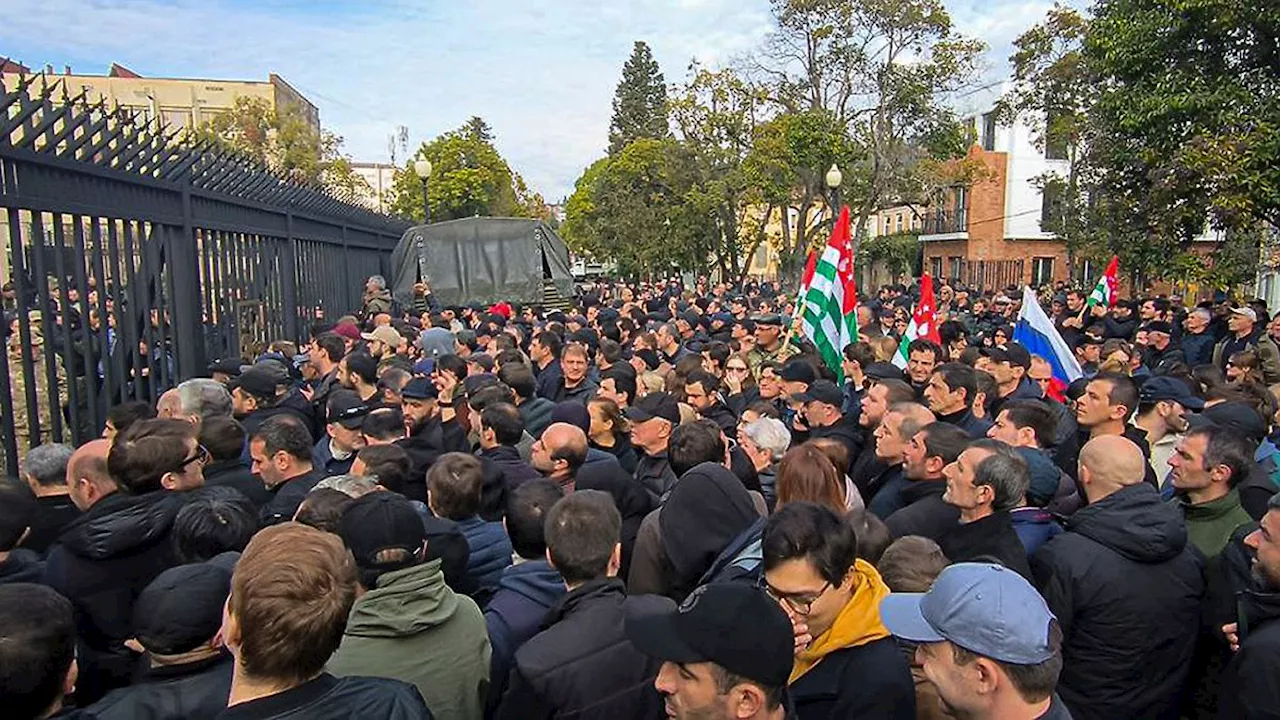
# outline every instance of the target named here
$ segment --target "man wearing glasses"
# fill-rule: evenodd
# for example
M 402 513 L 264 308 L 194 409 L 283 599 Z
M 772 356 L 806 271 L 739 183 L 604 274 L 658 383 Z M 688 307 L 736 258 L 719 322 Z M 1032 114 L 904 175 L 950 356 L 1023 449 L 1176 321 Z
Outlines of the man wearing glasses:
M 778 602 L 793 623 L 795 661 L 788 685 L 799 720 L 824 720 L 828 718 L 871 718 L 887 720 L 913 720 L 916 716 L 914 686 L 907 662 L 878 616 L 878 606 L 890 591 L 871 564 L 856 557 L 857 538 L 853 528 L 831 509 L 809 503 L 791 503 L 780 508 L 769 519 L 762 538 L 763 570 L 760 586 Z

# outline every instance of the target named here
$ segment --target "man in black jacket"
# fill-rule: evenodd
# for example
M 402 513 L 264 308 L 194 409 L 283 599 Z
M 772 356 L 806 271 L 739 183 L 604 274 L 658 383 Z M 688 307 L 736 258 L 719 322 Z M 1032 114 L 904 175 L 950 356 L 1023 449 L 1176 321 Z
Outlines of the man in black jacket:
M 260 477 L 271 498 L 262 506 L 261 520 L 264 526 L 283 522 L 291 519 L 305 496 L 322 478 L 313 469 L 311 452 L 312 446 L 310 435 L 303 423 L 292 416 L 284 415 L 270 418 L 251 437 L 249 447 L 253 472 Z
M 230 588 L 231 569 L 210 562 L 177 566 L 162 573 L 139 594 L 134 611 L 134 638 L 144 650 L 147 668 L 142 678 L 134 685 L 114 691 L 90 708 L 90 712 L 102 720 L 148 717 L 155 720 L 210 719 L 225 709 L 231 685 L 233 661 L 223 647 L 219 635 L 223 606 Z
M 939 421 L 925 426 L 908 442 L 904 452 L 904 473 L 909 483 L 901 493 L 905 506 L 884 520 L 893 539 L 907 535 L 920 535 L 936 541 L 956 526 L 960 516 L 959 510 L 942 499 L 948 485 L 943 470 L 955 461 L 969 444 L 969 436 L 965 431 L 953 425 Z
M 686 401 L 702 417 L 714 422 L 728 435 L 736 435 L 737 416 L 726 406 L 721 397 L 719 379 L 714 375 L 703 370 L 697 370 L 690 374 L 685 383 Z
M 1127 422 L 1138 407 L 1139 398 L 1137 388 L 1128 376 L 1115 373 L 1101 373 L 1088 381 L 1083 394 L 1075 402 L 1075 415 L 1081 431 L 1068 437 L 1057 449 L 1054 460 L 1062 470 L 1077 480 L 1079 450 L 1086 441 L 1106 436 L 1121 436 L 1133 443 L 1145 458 L 1150 455 L 1145 432 Z M 1154 487 L 1159 487 L 1156 476 L 1148 461 L 1143 479 Z
M 973 369 L 965 364 L 954 362 L 941 365 L 932 373 L 924 390 L 924 401 L 941 422 L 948 423 L 965 431 L 971 439 L 984 438 L 992 423 L 985 419 L 975 417 L 971 409 L 977 386 L 977 381 Z
M 1126 438 L 1108 435 L 1092 439 L 1079 454 L 1079 478 L 1090 503 L 1066 520 L 1066 531 L 1048 542 L 1030 558 L 1035 581 L 1064 630 L 1064 665 L 1059 692 L 1076 720 L 1176 717 L 1196 639 L 1204 584 L 1204 560 L 1187 539 L 1187 530 L 1176 508 L 1162 502 L 1156 489 L 1142 480 L 1146 463 L 1139 449 Z
M 794 400 L 804 403 L 799 414 L 808 430 L 803 431 L 792 428 L 793 441 L 797 444 L 804 441 L 822 438 L 830 438 L 844 445 L 852 462 L 861 454 L 863 446 L 863 432 L 857 423 L 858 413 L 851 416 L 843 415 L 840 410 L 845 398 L 843 391 L 829 380 L 815 380 L 806 391 L 795 396 Z
M 524 482 L 540 478 L 542 474 L 521 457 L 516 445 L 520 442 L 524 434 L 524 426 L 516 406 L 507 402 L 496 402 L 486 406 L 478 414 L 478 435 L 480 449 L 477 454 L 481 459 L 483 474 L 481 518 L 491 521 L 500 520 L 504 513 L 509 493 Z
M 175 562 L 169 534 L 182 500 L 181 494 L 159 490 L 155 477 L 135 487 L 121 487 L 108 471 L 109 441 L 96 439 L 78 448 L 68 464 L 67 479 L 72 499 L 84 514 L 67 526 L 46 560 L 45 582 L 70 600 L 75 607 L 81 649 L 77 699 L 82 705 L 97 700 L 110 689 L 128 684 L 134 658 L 123 642 L 132 635 L 132 609 L 136 597 L 149 582 Z
M 74 449 L 68 445 L 57 443 L 47 443 L 33 448 L 27 453 L 23 466 L 23 471 L 26 482 L 36 499 L 37 511 L 31 522 L 29 534 L 19 543 L 21 547 L 43 556 L 68 524 L 80 515 L 80 511 L 69 496 L 66 480 L 66 468 Z
M 655 392 L 642 397 L 625 413 L 631 424 L 631 443 L 642 453 L 636 468 L 635 479 L 649 494 L 654 505 L 660 503 L 676 482 L 678 476 L 672 471 L 668 456 L 668 448 L 672 432 L 680 422 L 679 406 L 675 398 L 664 392 Z
M 1238 647 L 1224 674 L 1222 690 L 1218 698 L 1218 718 L 1259 718 L 1271 716 L 1280 706 L 1280 685 L 1275 681 L 1280 674 L 1280 494 L 1272 497 L 1259 527 L 1244 538 L 1244 543 L 1257 554 L 1253 562 L 1254 586 L 1238 594 L 1236 622 L 1224 628 Z
M 620 562 L 620 516 L 611 497 L 602 491 L 577 491 L 556 503 L 546 517 L 545 533 L 550 564 L 561 573 L 568 591 L 547 614 L 546 629 L 529 640 L 516 653 L 508 690 L 495 717 L 528 720 L 556 717 L 597 717 L 617 720 L 651 718 L 661 714 L 661 699 L 652 685 L 661 663 L 640 653 L 625 636 L 624 626 L 627 613 L 661 608 L 661 599 L 652 597 L 627 598 L 623 582 L 616 578 Z
M 1017 572 L 1030 580 L 1031 574 L 1024 547 L 1013 526 L 1010 511 L 1021 503 L 1029 484 L 1028 465 L 1011 447 L 997 440 L 983 439 L 972 442 L 945 470 L 946 488 L 942 500 L 959 509 L 959 524 L 944 533 L 938 540 L 945 556 L 953 562 L 996 562 Z
M 238 720 L 293 717 L 314 720 L 339 720 L 358 716 L 394 720 L 430 720 L 432 716 L 416 688 L 400 681 L 380 678 L 348 677 L 336 678 L 323 668 L 340 643 L 356 592 L 356 569 L 350 554 L 336 535 L 291 522 L 261 530 L 249 544 L 236 565 L 222 627 L 223 641 L 235 660 L 227 710 L 219 718 Z
M 248 464 L 242 458 L 245 441 L 245 432 L 239 422 L 229 417 L 213 417 L 201 423 L 199 442 L 209 453 L 210 459 L 203 471 L 206 486 L 228 486 L 238 491 L 259 508 L 271 498 L 260 478 L 251 472 Z

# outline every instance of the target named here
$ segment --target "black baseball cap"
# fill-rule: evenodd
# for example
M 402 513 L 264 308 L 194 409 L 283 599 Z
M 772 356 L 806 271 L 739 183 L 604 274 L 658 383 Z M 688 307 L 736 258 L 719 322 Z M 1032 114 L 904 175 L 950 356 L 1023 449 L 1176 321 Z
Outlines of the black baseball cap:
M 1162 376 L 1148 378 L 1142 385 L 1139 392 L 1139 398 L 1141 403 L 1152 403 L 1162 401 L 1174 401 L 1186 408 L 1192 410 L 1201 410 L 1204 406 L 1204 401 L 1192 394 L 1187 384 L 1175 378 Z
M 238 377 L 242 372 L 242 365 L 239 358 L 227 358 L 225 359 L 218 359 L 211 362 L 208 367 L 209 374 L 220 373 L 234 377 Z
M 645 395 L 625 410 L 626 418 L 633 422 L 644 422 L 654 418 L 664 419 L 675 425 L 680 424 L 680 415 L 679 404 L 675 398 L 666 392 L 656 392 Z
M 751 585 L 742 583 L 713 583 L 696 588 L 679 606 L 664 598 L 629 608 L 625 622 L 625 631 L 630 642 L 643 653 L 654 658 L 681 664 L 711 662 L 733 674 L 752 680 L 768 688 L 784 688 L 788 683 L 793 665 L 794 640 L 791 624 L 779 604 Z
M 1172 327 L 1170 323 L 1161 321 L 1153 321 L 1146 324 L 1142 329 L 1148 332 L 1156 332 L 1168 335 L 1172 335 Z
M 396 493 L 386 492 L 373 492 L 356 499 L 343 513 L 339 523 L 339 534 L 361 570 L 392 571 L 417 565 L 424 560 L 427 535 L 422 519 L 409 500 Z M 406 552 L 394 554 L 394 560 L 378 559 L 381 554 L 393 550 L 402 550 Z
M 1189 424 L 1192 429 L 1198 429 L 1204 427 L 1222 427 L 1238 433 L 1255 442 L 1260 442 L 1267 434 L 1267 427 L 1259 413 L 1246 403 L 1237 401 L 1221 403 L 1205 409 L 1201 414 L 1188 416 Z
M 344 389 L 332 391 L 326 403 L 326 423 L 337 423 L 350 430 L 356 430 L 360 428 L 364 417 L 371 410 L 370 406 L 363 401 L 356 392 Z
M 434 399 L 438 397 L 438 390 L 434 384 L 430 379 L 422 377 L 414 377 L 407 383 L 401 391 L 402 398 L 419 400 L 424 399 Z
M 279 383 L 278 373 L 263 365 L 254 365 L 229 382 L 229 387 L 233 389 L 238 388 L 245 392 L 257 397 L 272 398 L 276 396 Z
M 869 378 L 876 380 L 903 380 L 905 376 L 902 369 L 888 362 L 881 361 L 868 364 L 863 370 L 864 374 Z
M 802 382 L 808 384 L 813 383 L 817 377 L 816 371 L 810 362 L 802 358 L 792 358 L 786 362 L 778 372 L 778 377 L 784 381 L 793 382 Z
M 1018 366 L 1029 369 L 1031 363 L 1029 352 L 1021 345 L 1015 342 L 1010 342 L 1003 348 L 992 347 L 983 349 L 981 354 L 997 362 L 1006 362 L 1013 366 Z
M 175 655 L 189 652 L 210 641 L 221 627 L 223 606 L 230 592 L 231 573 L 219 565 L 208 563 L 178 565 L 164 571 L 142 590 L 134 604 L 134 634 L 139 643 L 149 652 L 162 655 Z
M 811 402 L 819 402 L 841 408 L 844 399 L 843 392 L 832 382 L 821 378 L 811 383 L 806 391 L 792 396 L 795 400 L 806 403 Z

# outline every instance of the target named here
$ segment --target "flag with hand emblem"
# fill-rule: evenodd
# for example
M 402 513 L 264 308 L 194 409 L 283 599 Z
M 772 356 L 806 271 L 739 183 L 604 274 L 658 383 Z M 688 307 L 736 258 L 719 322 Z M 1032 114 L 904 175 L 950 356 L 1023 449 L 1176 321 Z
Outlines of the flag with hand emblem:
M 849 209 L 846 205 L 841 212 L 828 242 L 809 277 L 803 294 L 802 331 L 804 336 L 813 342 L 824 362 L 839 379 L 843 380 L 842 350 L 848 345 L 856 341 L 858 337 L 856 310 L 857 297 L 853 269 L 853 255 L 851 242 Z
M 925 271 L 920 280 L 920 297 L 908 327 L 901 340 L 892 362 L 896 367 L 906 368 L 908 361 L 908 349 L 911 342 L 919 338 L 928 339 L 940 346 L 941 342 L 936 324 L 936 308 L 932 277 Z

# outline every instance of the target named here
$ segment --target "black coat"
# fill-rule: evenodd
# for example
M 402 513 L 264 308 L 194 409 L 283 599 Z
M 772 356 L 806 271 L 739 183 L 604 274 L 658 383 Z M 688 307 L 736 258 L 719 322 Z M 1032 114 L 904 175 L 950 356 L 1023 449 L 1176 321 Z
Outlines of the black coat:
M 81 704 L 98 700 L 106 691 L 128 684 L 134 657 L 122 644 L 133 635 L 133 603 L 144 588 L 159 574 L 176 563 L 170 537 L 173 521 L 184 500 L 180 494 L 160 491 L 137 496 L 116 492 L 101 499 L 68 526 L 46 559 L 45 582 L 70 600 L 76 612 L 78 636 L 82 648 L 77 698 Z
M 264 527 L 288 521 L 292 519 L 302 501 L 314 486 L 323 478 L 320 473 L 313 470 L 305 474 L 290 478 L 272 488 L 266 488 L 270 498 L 261 508 L 260 519 Z
M 1037 586 L 1063 628 L 1064 669 L 1057 688 L 1076 719 L 1176 717 L 1177 706 L 1188 674 L 1205 587 L 1203 558 L 1188 541 L 1185 525 L 1177 509 L 1163 502 L 1154 488 L 1143 482 L 1120 490 L 1077 511 L 1065 523 L 1066 531 L 1048 542 L 1030 558 Z
M 944 480 L 917 480 L 911 482 L 903 491 L 901 495 L 907 505 L 889 516 L 885 521 L 890 537 L 894 539 L 908 535 L 917 535 L 927 537 L 936 541 L 959 524 L 959 509 L 944 502 L 942 496 L 947 488 Z
M 986 437 L 986 432 L 994 425 L 991 421 L 974 416 L 971 409 L 966 408 L 960 412 L 947 415 L 938 416 L 938 420 L 955 426 L 968 433 L 971 439 L 980 439 Z
M 38 497 L 36 500 L 38 511 L 30 526 L 30 533 L 20 546 L 44 556 L 67 526 L 81 514 L 68 494 Z
M 663 600 L 649 596 L 627 597 L 622 580 L 610 578 L 589 581 L 563 596 L 549 612 L 544 630 L 524 644 L 516 653 L 508 688 L 495 717 L 504 720 L 537 720 L 555 717 L 604 718 L 611 720 L 646 720 L 662 716 L 663 700 L 652 685 L 662 662 L 640 653 L 626 637 L 624 628 L 627 612 L 651 607 L 655 610 L 668 607 Z
M 840 421 L 829 426 L 811 428 L 806 439 L 811 440 L 823 438 L 828 438 L 841 442 L 849 452 L 850 464 L 853 464 L 863 451 L 864 445 L 863 429 L 856 424 L 856 416 L 852 420 L 847 416 Z
M 15 583 L 42 583 L 45 575 L 45 565 L 38 554 L 33 551 L 23 548 L 16 548 L 10 552 L 7 558 L 0 563 L 0 585 Z
M 635 472 L 635 481 L 649 493 L 653 505 L 657 505 L 663 501 L 677 481 L 677 477 L 671 467 L 665 451 L 658 455 L 652 456 L 645 453 L 641 453 Z
M 1240 645 L 1222 677 L 1222 689 L 1218 697 L 1218 717 L 1223 720 L 1274 718 L 1280 715 L 1280 647 L 1280 593 L 1246 591 L 1238 597 L 1239 612 L 1236 623 L 1240 629 Z
M 938 542 L 944 554 L 952 563 L 969 562 L 995 562 L 1017 572 L 1030 581 L 1032 577 L 1024 546 L 1013 527 L 1011 517 L 1007 511 L 999 511 L 973 522 L 958 524 L 940 537 Z
M 913 720 L 916 716 L 916 699 L 913 679 L 907 661 L 892 637 L 873 641 L 864 645 L 841 649 L 827 655 L 811 669 L 790 685 L 789 692 L 799 720 L 840 720 L 848 718 L 863 720 Z
M 204 468 L 203 472 L 206 486 L 226 486 L 236 489 L 253 503 L 259 509 L 268 502 L 272 496 L 258 476 L 254 475 L 243 461 L 237 457 L 236 459 L 213 462 Z
M 88 710 L 101 720 L 132 720 L 137 717 L 152 720 L 211 720 L 226 708 L 230 690 L 234 661 L 227 652 L 213 658 L 183 665 L 151 668 L 141 681 L 129 687 L 113 691 Z
M 717 401 L 705 410 L 700 412 L 701 417 L 711 420 L 717 424 L 727 437 L 732 438 L 736 437 L 736 433 L 738 418 L 736 414 L 724 403 Z
M 616 436 L 614 445 L 610 447 L 605 447 L 591 443 L 590 447 L 594 448 L 613 456 L 624 471 L 633 478 L 639 461 L 638 450 L 631 443 L 629 437 L 625 435 Z
M 522 483 L 529 480 L 542 478 L 541 474 L 521 457 L 517 448 L 510 446 L 499 446 L 481 450 L 477 453 L 482 465 L 482 496 L 480 514 L 483 519 L 490 521 L 500 521 L 505 514 L 508 493 Z
M 534 397 L 518 405 L 518 411 L 525 426 L 525 430 L 533 437 L 538 438 L 551 423 L 551 418 L 555 403 L 542 397 Z
M 381 720 L 432 720 L 432 715 L 415 686 L 396 680 L 371 677 L 350 677 L 336 678 L 326 672 L 318 677 L 290 690 L 232 706 L 218 716 L 223 720 L 349 720 L 353 718 L 377 718 Z

